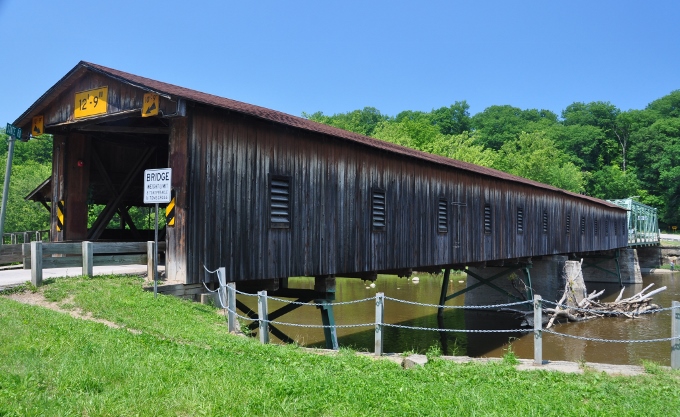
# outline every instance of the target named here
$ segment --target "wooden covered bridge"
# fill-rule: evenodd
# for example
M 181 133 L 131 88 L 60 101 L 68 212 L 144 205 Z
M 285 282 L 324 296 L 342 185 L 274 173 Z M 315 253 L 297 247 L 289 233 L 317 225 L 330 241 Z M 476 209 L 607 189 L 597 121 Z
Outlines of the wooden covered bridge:
M 311 299 L 333 299 L 334 277 L 376 278 L 378 273 L 408 275 L 414 270 L 434 271 L 491 265 L 525 269 L 542 256 L 611 252 L 627 246 L 627 211 L 612 203 L 563 190 L 487 168 L 428 154 L 257 106 L 207 94 L 81 61 L 14 122 L 26 132 L 38 130 L 54 135 L 53 176 L 31 195 L 50 208 L 52 241 L 105 240 L 149 240 L 149 231 L 134 223 L 128 214 L 131 207 L 143 205 L 143 169 L 171 167 L 174 197 L 174 226 L 165 228 L 167 281 L 192 286 L 211 278 L 204 270 L 225 267 L 227 281 L 235 281 L 240 288 L 277 290 L 280 295 Z M 287 276 L 315 277 L 315 291 L 287 289 Z M 88 224 L 88 208 L 93 204 L 106 205 L 95 222 Z M 121 224 L 109 225 L 117 213 Z

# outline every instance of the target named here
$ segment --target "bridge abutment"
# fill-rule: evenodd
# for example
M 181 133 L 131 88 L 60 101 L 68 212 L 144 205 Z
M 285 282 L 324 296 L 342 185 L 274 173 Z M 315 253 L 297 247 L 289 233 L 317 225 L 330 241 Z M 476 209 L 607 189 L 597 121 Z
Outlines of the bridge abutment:
M 545 299 L 560 299 L 564 286 L 563 273 L 568 256 L 555 255 L 532 259 L 530 270 L 530 282 L 523 271 L 519 270 L 503 275 L 503 271 L 509 271 L 508 267 L 470 267 L 467 282 L 467 287 L 469 291 L 465 293 L 465 304 L 469 306 L 507 303 L 516 301 L 520 299 L 525 300 L 527 292 L 525 287 L 531 284 L 534 294 L 539 294 Z M 475 275 L 485 280 L 493 281 L 494 286 L 486 285 L 479 285 L 480 280 L 475 277 Z
M 598 282 L 628 284 L 637 284 L 642 283 L 642 277 L 636 249 L 625 248 L 614 251 L 608 251 L 605 253 L 583 256 L 584 261 L 582 267 L 585 282 Z M 617 270 L 617 261 L 618 263 L 618 273 Z M 620 271 L 620 283 L 619 280 L 619 273 Z

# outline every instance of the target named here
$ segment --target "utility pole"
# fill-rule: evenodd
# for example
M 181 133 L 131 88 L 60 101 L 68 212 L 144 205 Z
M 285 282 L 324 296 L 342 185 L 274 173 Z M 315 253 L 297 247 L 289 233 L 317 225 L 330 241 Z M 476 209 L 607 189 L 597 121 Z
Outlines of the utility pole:
M 5 175 L 1 209 L 0 210 L 0 245 L 3 244 L 4 228 L 6 216 L 8 194 L 10 183 L 10 179 L 15 141 L 20 138 L 21 133 L 21 129 L 17 129 L 8 123 L 8 127 L 14 128 L 5 130 L 9 135 L 8 141 L 9 145 Z M 15 135 L 19 136 L 18 139 Z

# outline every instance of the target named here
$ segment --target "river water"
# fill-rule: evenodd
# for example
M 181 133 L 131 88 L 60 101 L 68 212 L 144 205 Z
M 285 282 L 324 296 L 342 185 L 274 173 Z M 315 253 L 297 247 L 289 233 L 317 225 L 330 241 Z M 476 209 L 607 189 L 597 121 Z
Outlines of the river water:
M 517 358 L 533 359 L 533 333 L 478 333 L 442 332 L 384 327 L 384 352 L 426 352 L 432 348 L 439 348 L 442 353 L 483 357 L 502 357 L 510 345 Z M 638 343 L 611 343 L 587 341 L 543 333 L 543 358 L 547 360 L 563 360 L 638 365 L 645 359 L 664 365 L 670 365 L 670 342 Z M 387 300 L 385 304 L 385 322 L 407 326 L 455 329 L 518 329 L 522 321 L 509 314 L 473 310 L 446 309 L 442 324 L 437 320 L 437 307 L 426 307 Z M 380 275 L 372 288 L 369 283 L 356 279 L 337 278 L 336 283 L 336 302 L 351 301 L 375 296 L 376 292 L 382 292 L 388 297 L 425 304 L 437 304 L 441 289 L 442 275 L 416 274 L 419 280 Z M 600 339 L 639 340 L 671 337 L 671 314 L 667 311 L 635 319 L 619 318 L 601 318 L 579 323 L 560 324 L 552 328 L 555 332 Z M 662 307 L 670 307 L 673 300 L 680 300 L 680 272 L 642 276 L 644 283 L 625 287 L 624 298 L 632 295 L 654 282 L 652 289 L 667 286 L 667 290 L 654 296 L 654 302 Z M 371 323 L 375 321 L 375 302 L 371 300 L 365 302 L 334 306 L 336 324 L 343 325 Z M 337 330 L 339 345 L 365 351 L 374 351 L 374 326 L 363 327 L 341 328 Z M 279 329 L 303 346 L 324 347 L 323 329 L 279 325 Z M 276 320 L 282 322 L 315 325 L 321 324 L 320 312 L 313 306 L 304 306 Z M 617 284 L 586 283 L 589 292 L 605 289 L 602 301 L 614 301 L 620 290 Z M 465 288 L 465 275 L 452 274 L 448 294 Z M 313 288 L 313 278 L 290 278 L 289 285 L 293 288 Z M 255 298 L 239 295 L 239 299 L 255 311 L 257 303 Z M 285 304 L 270 299 L 269 304 L 270 313 Z M 464 295 L 447 302 L 447 305 L 464 305 Z M 274 336 L 272 342 L 279 342 Z

